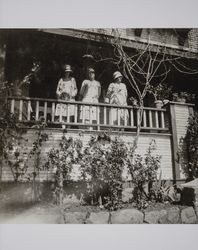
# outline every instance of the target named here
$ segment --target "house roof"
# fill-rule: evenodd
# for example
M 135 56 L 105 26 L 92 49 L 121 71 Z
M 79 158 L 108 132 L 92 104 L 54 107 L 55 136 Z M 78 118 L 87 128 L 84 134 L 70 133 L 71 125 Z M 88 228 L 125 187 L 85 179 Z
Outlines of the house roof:
M 113 42 L 114 36 L 109 32 L 105 32 L 105 30 L 111 30 L 109 29 L 67 29 L 63 28 L 61 29 L 39 29 L 39 31 L 63 36 L 70 37 L 77 39 L 87 40 L 95 42 L 97 42 L 105 44 L 109 44 Z M 149 42 L 151 51 L 156 52 L 158 51 L 160 47 L 164 47 L 165 45 L 167 53 L 174 56 L 180 56 L 186 58 L 198 59 L 198 49 L 191 48 L 189 47 L 181 46 L 169 43 L 164 43 L 157 41 L 150 40 Z M 144 50 L 148 44 L 148 39 L 143 38 L 134 36 L 126 37 L 123 36 L 121 40 L 123 45 L 124 46 L 128 48 L 140 49 Z M 102 32 L 100 31 L 96 31 L 98 30 L 102 30 Z

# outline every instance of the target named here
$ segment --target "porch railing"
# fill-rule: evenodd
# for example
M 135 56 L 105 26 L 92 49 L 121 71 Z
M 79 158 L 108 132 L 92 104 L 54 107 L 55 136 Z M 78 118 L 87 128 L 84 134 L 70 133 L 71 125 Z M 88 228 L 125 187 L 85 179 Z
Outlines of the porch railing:
M 51 126 L 64 125 L 76 128 L 93 128 L 97 130 L 106 129 L 122 129 L 132 131 L 136 128 L 140 113 L 137 107 L 129 106 L 122 106 L 99 103 L 97 104 L 80 102 L 78 101 L 73 102 L 67 101 L 61 101 L 53 99 L 34 98 L 22 97 L 8 97 L 8 106 L 12 114 L 15 114 L 19 122 L 33 124 L 37 122 L 41 119 L 43 119 Z M 153 108 L 144 106 L 141 127 L 142 130 L 155 132 L 164 131 L 168 131 L 168 119 L 166 109 Z M 57 104 L 60 109 L 59 115 L 56 115 Z

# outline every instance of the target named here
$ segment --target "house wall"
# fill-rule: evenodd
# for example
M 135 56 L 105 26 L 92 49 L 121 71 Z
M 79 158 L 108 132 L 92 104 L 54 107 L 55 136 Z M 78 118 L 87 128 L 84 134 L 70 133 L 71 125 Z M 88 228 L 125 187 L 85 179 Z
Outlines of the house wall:
M 155 138 L 156 144 L 156 154 L 162 155 L 161 161 L 161 165 L 162 175 L 164 179 L 173 179 L 172 170 L 172 166 L 171 143 L 171 138 L 170 134 L 152 133 L 142 133 L 139 139 L 137 153 L 141 154 L 141 155 L 145 154 L 150 142 Z M 62 137 L 63 133 L 61 129 L 46 129 L 45 132 L 49 135 L 48 141 L 44 142 L 41 150 L 41 159 L 40 163 L 41 167 L 45 163 L 47 158 L 47 154 L 51 148 L 58 148 Z M 28 129 L 26 133 L 24 133 L 22 141 L 20 147 L 20 153 L 21 157 L 27 157 L 29 152 L 32 148 L 33 143 L 36 139 L 36 129 Z M 66 133 L 66 137 L 80 138 L 83 142 L 84 147 L 89 141 L 91 136 L 96 134 L 98 132 L 86 131 L 82 131 L 79 137 L 79 131 L 71 130 Z M 128 147 L 131 145 L 135 136 L 135 133 L 120 132 L 112 132 L 112 137 L 118 136 L 127 143 Z M 13 180 L 13 176 L 9 168 L 5 162 L 3 166 L 2 177 L 2 181 L 9 181 Z M 40 181 L 46 180 L 50 180 L 54 174 L 51 172 L 41 171 L 39 178 Z M 80 173 L 77 166 L 75 166 L 72 175 L 72 180 L 79 180 Z M 27 163 L 29 167 L 29 171 L 33 170 L 35 159 L 33 157 L 28 159 Z M 122 176 L 124 180 L 130 179 L 127 173 L 126 168 Z
M 193 28 L 195 29 L 191 29 L 188 36 L 189 40 L 188 38 L 189 42 L 189 46 L 190 48 L 196 50 L 194 51 L 198 51 L 198 28 Z
M 186 164 L 188 164 L 188 160 L 187 149 L 186 141 L 181 139 L 184 139 L 186 135 L 188 123 L 188 119 L 191 114 L 193 114 L 193 106 L 192 104 L 180 103 L 171 103 L 170 108 L 171 106 L 172 112 L 172 119 L 173 123 L 174 123 L 172 132 L 173 134 L 173 154 L 175 159 L 174 160 L 175 166 L 177 169 L 178 174 L 176 174 L 176 179 L 181 178 L 179 179 L 184 179 L 185 177 L 179 157 L 178 151 L 179 153 L 182 148 L 183 158 Z
M 118 29 L 120 34 L 123 38 L 139 38 L 148 40 L 148 39 L 152 42 L 154 42 L 164 44 L 164 43 L 168 46 L 174 46 L 175 48 L 182 47 L 191 49 L 196 52 L 198 52 L 198 29 L 196 28 L 192 28 L 187 31 L 184 30 L 186 29 L 155 29 L 143 28 L 140 34 L 141 35 L 137 37 L 135 33 L 136 28 L 127 28 L 125 29 Z M 86 30 L 99 33 L 100 34 L 104 34 L 111 35 L 112 33 L 112 29 L 98 29 L 95 28 L 91 29 L 86 29 Z M 180 32 L 187 32 L 187 36 L 182 46 L 179 45 L 179 36 L 181 36 Z

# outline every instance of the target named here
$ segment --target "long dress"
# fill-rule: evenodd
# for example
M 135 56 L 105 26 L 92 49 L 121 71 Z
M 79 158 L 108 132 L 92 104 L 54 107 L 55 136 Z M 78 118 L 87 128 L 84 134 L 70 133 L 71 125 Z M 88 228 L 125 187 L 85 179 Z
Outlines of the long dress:
M 110 103 L 111 104 L 113 104 L 121 106 L 126 106 L 127 104 L 127 98 L 128 94 L 126 86 L 124 83 L 111 83 L 108 88 L 106 96 L 106 101 Z M 123 125 L 127 124 L 129 116 L 128 110 L 126 109 L 119 109 L 119 112 L 116 108 L 112 108 L 110 114 L 112 120 L 114 124 L 118 122 L 118 119 L 120 119 L 122 125 Z
M 56 92 L 58 99 L 58 100 L 71 101 L 75 101 L 75 97 L 77 93 L 77 90 L 75 78 L 69 78 L 71 79 L 66 81 L 61 78 L 58 83 Z M 62 116 L 67 116 L 68 110 L 68 104 L 63 104 L 59 103 L 56 105 L 55 116 L 60 116 L 62 113 Z M 69 105 L 69 116 L 74 116 L 75 114 L 75 106 L 73 105 Z
M 101 92 L 101 86 L 99 82 L 95 80 L 92 81 L 88 80 L 84 80 L 81 87 L 80 94 L 82 97 L 82 102 L 93 103 L 98 103 L 99 101 L 98 102 Z M 85 107 L 81 107 L 80 118 L 81 119 L 85 118 L 85 122 L 87 120 L 90 122 L 92 122 L 92 120 L 97 120 L 97 111 L 96 107 L 84 106 Z

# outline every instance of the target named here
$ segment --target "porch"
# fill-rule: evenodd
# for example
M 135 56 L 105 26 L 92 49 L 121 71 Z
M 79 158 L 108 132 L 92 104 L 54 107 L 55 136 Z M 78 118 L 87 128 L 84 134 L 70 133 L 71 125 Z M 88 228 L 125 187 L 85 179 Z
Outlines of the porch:
M 64 131 L 68 137 L 79 138 L 82 140 L 84 146 L 86 146 L 92 136 L 98 135 L 101 131 L 108 131 L 112 137 L 118 137 L 124 141 L 130 148 L 136 135 L 136 131 L 140 112 L 138 107 L 130 106 L 120 106 L 101 103 L 96 104 L 80 102 L 79 101 L 73 102 L 59 101 L 55 99 L 32 98 L 24 97 L 15 97 L 13 96 L 8 98 L 7 105 L 11 113 L 14 113 L 19 123 L 27 129 L 21 147 L 22 154 L 26 156 L 31 149 L 36 137 L 39 121 L 45 121 L 47 125 L 43 130 L 48 136 L 48 140 L 42 144 L 41 153 L 41 164 L 45 162 L 47 155 L 51 148 L 58 148 Z M 171 102 L 162 108 L 143 107 L 143 113 L 140 134 L 137 147 L 137 153 L 144 155 L 148 148 L 150 142 L 154 139 L 157 147 L 156 154 L 161 155 L 161 167 L 163 179 L 170 179 L 174 181 L 182 181 L 185 177 L 182 173 L 181 167 L 178 161 L 178 151 L 180 138 L 185 135 L 189 115 L 193 112 L 193 104 Z M 2 173 L 2 180 L 8 181 L 13 179 L 12 174 L 9 167 L 4 166 Z M 60 115 L 56 117 L 56 108 L 57 104 L 65 105 L 67 112 L 67 117 Z M 49 180 L 54 174 L 42 170 L 38 179 L 41 181 Z M 74 180 L 79 180 L 79 175 L 78 168 L 74 168 L 71 177 Z M 91 114 L 93 106 L 96 113 L 96 120 L 91 120 Z M 90 113 L 90 120 L 85 119 L 85 113 L 88 109 Z M 33 167 L 34 163 L 34 159 L 28 159 L 28 164 Z M 123 174 L 124 180 L 128 180 L 127 169 Z M 74 117 L 69 116 L 71 109 L 74 109 Z M 117 120 L 113 120 L 113 114 L 116 114 Z M 121 112 L 125 114 L 123 119 Z M 66 130 L 62 129 L 64 124 Z

